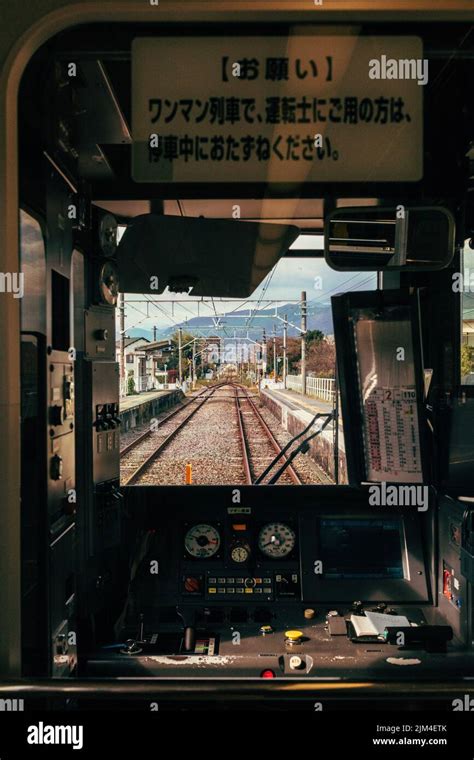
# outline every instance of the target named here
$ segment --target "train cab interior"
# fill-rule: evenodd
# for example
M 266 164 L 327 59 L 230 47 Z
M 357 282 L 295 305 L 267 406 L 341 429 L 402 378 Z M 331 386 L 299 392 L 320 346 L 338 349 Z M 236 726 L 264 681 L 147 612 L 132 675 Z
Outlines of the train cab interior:
M 473 346 L 472 327 L 474 248 L 474 29 L 467 15 L 447 22 L 371 14 L 316 20 L 317 10 L 253 16 L 157 21 L 152 8 L 149 21 L 111 20 L 70 25 L 44 41 L 27 61 L 18 89 L 18 280 L 2 274 L 3 298 L 21 317 L 17 340 L 20 373 L 6 372 L 21 399 L 18 457 L 20 493 L 4 491 L 11 536 L 1 566 L 16 569 L 9 577 L 8 613 L 1 620 L 3 675 L 29 684 L 49 683 L 57 705 L 65 682 L 78 706 L 157 693 L 166 699 L 217 702 L 312 699 L 410 699 L 412 694 L 440 702 L 448 694 L 471 694 L 474 608 Z M 332 322 L 335 391 L 326 411 L 298 428 L 298 390 L 279 412 L 286 436 L 270 455 L 255 456 L 247 414 L 274 415 L 280 377 L 266 378 L 261 345 L 246 378 L 224 359 L 197 389 L 178 382 L 166 412 L 193 407 L 192 445 L 209 434 L 198 426 L 216 399 L 232 402 L 219 434 L 229 442 L 244 419 L 240 456 L 251 463 L 242 476 L 230 454 L 224 474 L 211 438 L 207 480 L 191 479 L 183 466 L 178 479 L 128 476 L 120 462 L 132 439 L 126 426 L 120 344 L 127 328 L 119 321 L 122 293 L 132 325 L 141 319 L 126 300 L 201 299 L 224 313 L 257 301 L 277 266 L 309 292 L 317 314 L 325 303 Z M 291 475 L 322 439 L 332 464 L 319 482 Z M 5 434 L 0 445 L 10 463 L 14 446 Z M 294 334 L 304 345 L 305 329 L 297 322 Z

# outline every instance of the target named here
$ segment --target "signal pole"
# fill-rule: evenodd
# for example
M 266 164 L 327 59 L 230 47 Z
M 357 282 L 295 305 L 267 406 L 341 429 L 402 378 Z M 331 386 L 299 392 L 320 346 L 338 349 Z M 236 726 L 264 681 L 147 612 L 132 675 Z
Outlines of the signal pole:
M 192 346 L 192 387 L 194 388 L 196 381 L 196 338 L 194 338 Z
M 306 396 L 306 343 L 307 321 L 307 296 L 306 291 L 302 291 L 301 296 L 301 367 L 302 389 L 302 394 Z
M 266 373 L 267 349 L 266 338 L 266 331 L 264 327 L 263 329 L 262 346 L 262 379 L 265 377 Z
M 287 316 L 285 313 L 284 317 L 283 340 L 283 386 L 286 390 L 287 382 L 287 331 L 288 327 L 287 322 Z
M 180 387 L 182 384 L 182 329 L 180 326 L 178 329 L 178 376 Z
M 122 291 L 119 296 L 120 327 L 120 351 L 119 355 L 120 367 L 120 379 L 121 390 L 126 396 L 127 390 L 126 386 L 125 367 L 125 309 L 124 294 Z
M 274 380 L 276 383 L 277 377 L 277 373 L 276 352 L 276 326 L 274 323 L 273 328 L 273 364 Z

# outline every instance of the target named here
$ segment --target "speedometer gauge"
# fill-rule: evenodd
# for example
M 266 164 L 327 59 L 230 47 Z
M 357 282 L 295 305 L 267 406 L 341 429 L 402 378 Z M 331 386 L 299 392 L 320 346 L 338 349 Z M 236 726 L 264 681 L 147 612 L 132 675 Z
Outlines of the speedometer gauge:
M 258 546 L 261 552 L 268 557 L 273 558 L 283 558 L 292 552 L 295 546 L 296 540 L 295 532 L 286 524 L 278 522 L 274 522 L 266 525 L 260 530 L 258 541 Z
M 196 525 L 189 529 L 185 536 L 184 542 L 186 551 L 194 558 L 205 559 L 212 557 L 218 551 L 220 544 L 220 536 L 216 528 L 208 524 L 201 523 Z

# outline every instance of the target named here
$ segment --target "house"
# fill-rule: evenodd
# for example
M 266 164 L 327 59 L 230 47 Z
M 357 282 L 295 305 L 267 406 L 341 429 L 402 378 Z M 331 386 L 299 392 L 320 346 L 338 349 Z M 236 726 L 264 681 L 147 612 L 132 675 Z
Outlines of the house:
M 129 391 L 130 378 L 133 378 L 133 388 L 136 393 L 153 390 L 158 387 L 161 382 L 166 382 L 162 366 L 164 360 L 166 362 L 166 350 L 169 345 L 169 340 L 156 341 L 152 342 L 144 337 L 125 337 L 125 370 L 124 374 L 125 380 L 121 384 L 121 395 L 126 395 Z M 116 341 L 116 359 L 120 366 L 121 360 L 121 348 L 120 341 Z

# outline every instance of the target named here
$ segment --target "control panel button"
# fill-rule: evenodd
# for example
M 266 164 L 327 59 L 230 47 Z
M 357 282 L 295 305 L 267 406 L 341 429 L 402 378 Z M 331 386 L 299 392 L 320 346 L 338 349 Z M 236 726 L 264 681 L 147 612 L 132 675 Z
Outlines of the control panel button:
M 303 660 L 300 656 L 294 655 L 289 659 L 289 665 L 290 669 L 295 670 L 299 670 L 304 668 L 304 664 Z
M 49 408 L 49 416 L 50 424 L 54 426 L 60 426 L 64 424 L 65 417 L 64 414 L 64 406 L 54 405 Z
M 50 465 L 50 476 L 52 480 L 58 480 L 62 479 L 63 469 L 63 458 L 56 454 L 51 458 Z
M 194 594 L 201 592 L 201 579 L 197 577 L 193 576 L 187 576 L 184 580 L 184 588 L 185 592 Z
M 298 644 L 302 642 L 303 638 L 303 632 L 299 630 L 289 630 L 285 632 L 285 642 L 289 644 Z

